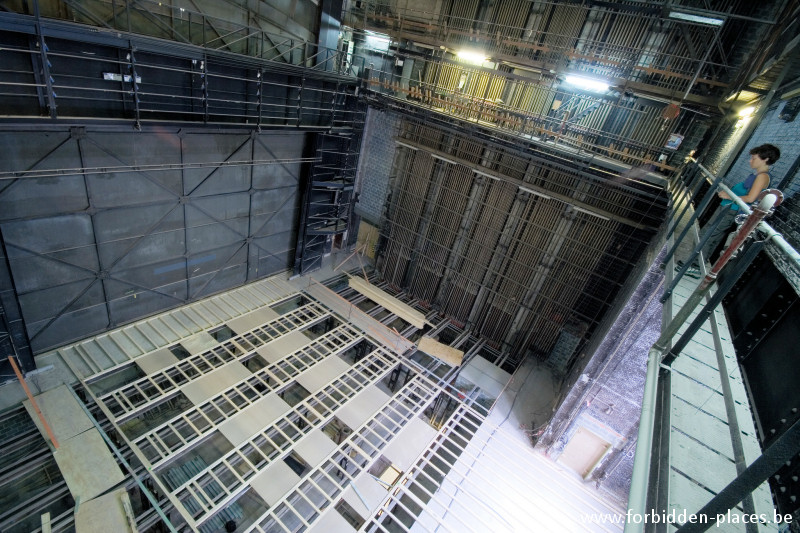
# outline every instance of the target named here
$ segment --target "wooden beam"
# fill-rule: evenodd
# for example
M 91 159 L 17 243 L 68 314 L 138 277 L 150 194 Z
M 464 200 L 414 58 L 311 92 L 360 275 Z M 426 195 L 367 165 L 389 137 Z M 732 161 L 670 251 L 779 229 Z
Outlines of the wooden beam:
M 368 282 L 358 278 L 350 277 L 349 282 L 349 286 L 361 294 L 385 308 L 391 312 L 417 328 L 422 329 L 427 322 L 423 313 L 416 310 Z
M 418 344 L 418 349 L 452 366 L 459 366 L 463 360 L 464 355 L 464 351 L 459 350 L 439 342 L 429 337 L 422 337 Z

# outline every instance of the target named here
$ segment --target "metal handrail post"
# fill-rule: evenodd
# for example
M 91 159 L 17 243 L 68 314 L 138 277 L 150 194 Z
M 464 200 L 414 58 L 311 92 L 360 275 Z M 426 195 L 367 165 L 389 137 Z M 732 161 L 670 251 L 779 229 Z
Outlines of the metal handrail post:
M 700 253 L 716 229 L 721 223 L 723 219 L 722 213 L 711 222 L 708 230 L 703 237 L 699 239 L 697 244 L 693 250 L 686 259 L 682 267 L 680 267 L 670 285 L 661 296 L 660 301 L 662 304 L 667 300 L 677 286 L 680 281 L 691 266 L 696 260 L 699 264 Z M 687 228 L 692 228 L 690 224 Z M 702 260 L 707 259 L 702 256 Z
M 765 246 L 766 241 L 755 241 L 748 249 L 741 259 L 736 263 L 734 271 L 730 275 L 726 275 L 725 279 L 716 292 L 701 310 L 681 337 L 672 347 L 662 362 L 663 365 L 670 366 L 690 341 L 694 335 L 713 312 L 714 308 L 718 305 L 727 294 L 756 257 Z
M 683 177 L 690 162 L 687 161 L 676 171 L 674 175 L 668 178 L 666 187 L 665 187 L 668 197 L 668 206 L 670 209 L 669 215 L 665 218 L 665 223 L 668 227 L 676 215 L 676 208 L 675 210 L 676 198 L 679 195 L 685 195 L 685 187 L 682 187 L 683 181 Z
M 667 237 L 671 236 L 675 230 L 696 196 L 704 180 L 698 178 L 695 188 L 687 199 L 686 204 L 680 214 L 676 219 L 672 227 L 668 232 Z M 709 203 L 712 197 L 711 193 L 721 184 L 722 179 L 721 175 L 713 180 L 709 191 L 703 201 L 705 202 L 708 198 Z M 704 209 L 698 208 L 692 216 L 696 219 Z
M 679 194 L 685 194 L 685 187 L 682 186 L 684 183 L 683 177 L 687 172 L 691 164 L 696 162 L 688 157 L 678 169 L 673 176 L 668 178 L 666 189 L 669 195 L 668 201 L 669 207 L 673 208 L 666 220 L 668 224 L 676 216 L 676 210 L 674 209 L 675 197 Z M 696 166 L 694 166 L 695 171 L 699 172 Z
M 756 228 L 763 218 L 772 210 L 773 206 L 781 204 L 783 195 L 778 190 L 768 189 L 761 192 L 757 200 L 760 204 L 752 212 L 742 225 L 730 245 L 722 254 L 684 304 L 656 343 L 658 347 L 665 348 L 668 343 L 710 290 L 720 271 L 731 258 L 733 254 Z

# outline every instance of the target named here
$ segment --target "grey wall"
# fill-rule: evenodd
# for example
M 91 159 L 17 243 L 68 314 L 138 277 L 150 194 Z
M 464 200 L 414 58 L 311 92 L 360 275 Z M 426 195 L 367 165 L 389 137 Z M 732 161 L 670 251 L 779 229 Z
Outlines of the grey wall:
M 640 415 L 642 392 L 644 387 L 648 351 L 660 334 L 662 307 L 658 299 L 663 288 L 664 272 L 659 266 L 666 253 L 664 248 L 655 254 L 663 240 L 658 237 L 645 253 L 617 302 L 618 307 L 614 308 L 599 329 L 604 335 L 594 337 L 586 352 L 591 357 L 582 368 L 577 365 L 562 388 L 567 393 L 538 444 L 546 449 L 549 457 L 557 459 L 578 429 L 584 427 L 612 443 L 612 449 L 592 472 L 591 479 L 621 503 L 627 500 Z
M 396 114 L 369 107 L 362 145 L 362 152 L 368 156 L 361 158 L 357 179 L 358 183 L 357 187 L 360 192 L 360 198 L 356 208 L 360 214 L 374 224 L 379 223 L 389 189 L 395 147 L 394 137 L 397 133 L 399 125 L 399 119 Z
M 0 130 L 0 144 L 6 148 L 0 164 L 0 230 L 32 348 L 37 352 L 290 268 L 293 256 L 298 222 L 300 160 L 306 139 L 303 133 L 260 134 L 237 131 L 200 131 L 154 128 L 140 132 L 96 126 L 76 128 L 51 127 L 37 131 L 16 131 L 8 127 Z

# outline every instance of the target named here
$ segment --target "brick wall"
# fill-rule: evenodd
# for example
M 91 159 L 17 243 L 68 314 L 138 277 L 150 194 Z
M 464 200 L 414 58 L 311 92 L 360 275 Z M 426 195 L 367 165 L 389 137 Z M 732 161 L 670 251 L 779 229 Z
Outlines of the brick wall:
M 772 168 L 772 185 L 775 186 L 783 180 L 789 169 L 800 154 L 800 117 L 788 123 L 777 118 L 787 102 L 779 101 L 776 105 L 772 105 L 765 113 L 742 152 L 738 157 L 728 173 L 725 180 L 729 184 L 734 184 L 740 181 L 750 174 L 751 170 L 749 166 L 749 150 L 754 147 L 766 143 L 775 144 L 781 151 L 781 158 Z M 800 176 L 796 171 L 782 191 L 786 197 L 792 197 L 800 191 Z
M 395 114 L 373 108 L 369 108 L 367 115 L 357 181 L 360 194 L 357 210 L 361 216 L 373 223 L 379 222 L 388 191 L 395 149 L 394 136 L 396 135 L 399 119 Z

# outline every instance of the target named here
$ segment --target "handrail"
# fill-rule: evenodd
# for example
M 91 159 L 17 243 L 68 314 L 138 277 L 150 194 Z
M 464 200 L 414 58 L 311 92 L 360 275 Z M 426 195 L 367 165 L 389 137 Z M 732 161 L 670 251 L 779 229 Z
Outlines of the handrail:
M 729 195 L 747 218 L 733 240 L 701 282 L 675 317 L 669 323 L 662 326 L 662 334 L 649 351 L 641 415 L 628 503 L 628 516 L 644 516 L 647 512 L 647 498 L 653 448 L 660 368 L 667 369 L 702 323 L 713 311 L 737 279 L 728 279 L 695 319 L 676 345 L 670 350 L 671 341 L 682 325 L 709 292 L 718 274 L 735 252 L 756 229 L 760 230 L 767 237 L 747 252 L 731 277 L 738 278 L 768 239 L 789 259 L 800 266 L 800 254 L 777 232 L 762 219 L 783 199 L 780 191 L 770 189 L 762 191 L 758 198 L 759 204 L 754 210 L 703 166 L 692 161 L 712 184 L 711 194 L 718 187 Z M 721 492 L 707 503 L 700 512 L 712 509 L 716 512 L 724 512 L 748 495 L 774 472 L 762 468 L 754 473 L 752 467 L 744 470 L 738 469 L 736 478 Z M 625 526 L 625 533 L 641 532 L 644 524 L 628 521 Z M 780 453 L 770 446 L 756 462 Z M 699 187 L 695 187 L 687 202 L 695 202 L 699 192 Z M 683 232 L 678 240 L 670 245 L 673 253 L 687 232 Z M 694 225 L 696 213 L 689 222 Z M 704 531 L 695 527 L 694 531 Z M 760 481 L 754 481 L 756 475 Z
M 800 253 L 796 250 L 785 240 L 781 234 L 776 231 L 767 223 L 762 221 L 758 226 L 759 230 L 765 233 L 767 239 L 777 246 L 780 251 L 798 267 L 800 267 Z M 736 203 L 740 210 L 748 215 L 752 213 L 752 208 L 723 183 L 719 183 L 718 187 L 728 194 L 731 200 Z M 711 172 L 702 165 L 698 163 L 697 165 L 701 172 L 705 175 L 707 180 L 715 181 L 716 177 Z
M 324 52 L 332 58 L 341 59 L 345 55 L 338 48 L 329 48 L 297 36 L 268 32 L 258 26 L 252 26 L 213 16 L 200 11 L 153 0 L 124 1 L 115 3 L 111 0 L 104 0 L 111 14 L 107 20 L 81 4 L 79 21 L 57 16 L 62 12 L 51 11 L 41 14 L 43 18 L 62 20 L 141 35 L 148 35 L 160 38 L 168 31 L 173 41 L 198 46 L 210 50 L 227 50 L 247 56 L 301 66 L 314 57 Z M 151 26 L 159 31 L 147 33 L 131 28 L 129 19 L 132 12 L 160 23 Z M 353 77 L 346 62 L 338 60 L 333 62 L 330 71 L 340 75 Z M 298 49 L 303 51 L 295 57 L 287 52 Z M 76 8 L 78 3 L 68 2 L 71 7 Z M 281 51 L 280 46 L 285 46 L 290 49 Z M 252 47 L 248 46 L 248 41 L 253 43 Z

